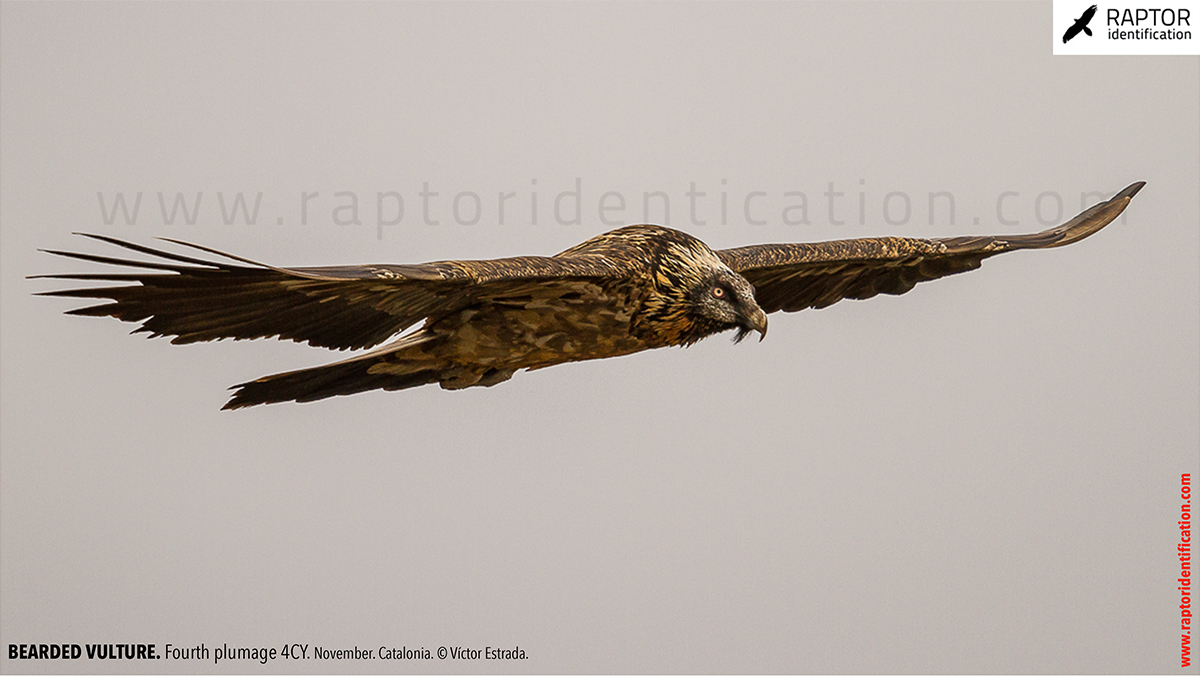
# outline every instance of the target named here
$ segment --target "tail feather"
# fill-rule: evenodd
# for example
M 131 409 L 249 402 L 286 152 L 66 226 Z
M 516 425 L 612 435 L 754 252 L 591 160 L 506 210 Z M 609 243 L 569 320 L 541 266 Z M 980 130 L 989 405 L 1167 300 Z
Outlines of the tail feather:
M 405 389 L 438 382 L 440 377 L 435 369 L 426 369 L 404 374 L 388 373 L 370 373 L 371 367 L 377 363 L 377 359 L 352 359 L 322 366 L 267 376 L 234 386 L 237 391 L 223 407 L 223 411 L 263 404 L 293 401 L 301 403 L 314 401 L 334 396 L 348 395 L 376 389 L 393 390 Z

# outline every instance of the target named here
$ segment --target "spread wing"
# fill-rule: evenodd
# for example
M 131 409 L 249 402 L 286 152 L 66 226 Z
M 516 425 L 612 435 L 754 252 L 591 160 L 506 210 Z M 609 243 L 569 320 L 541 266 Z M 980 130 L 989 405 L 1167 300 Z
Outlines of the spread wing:
M 1095 205 L 1064 224 L 1039 233 L 1010 236 L 972 236 L 932 239 L 886 237 L 845 240 L 805 244 L 769 244 L 722 250 L 716 253 L 732 269 L 738 272 L 755 286 L 756 299 L 765 312 L 785 311 L 789 312 L 826 307 L 843 299 L 865 299 L 880 294 L 903 294 L 918 283 L 979 268 L 983 259 L 1007 251 L 1058 247 L 1080 240 L 1098 231 L 1118 216 L 1145 183 L 1139 182 L 1127 187 L 1109 200 Z
M 117 285 L 75 288 L 46 292 L 39 295 L 103 299 L 113 301 L 72 310 L 68 314 L 111 317 L 142 324 L 135 332 L 147 332 L 154 336 L 174 336 L 172 343 L 187 343 L 227 338 L 242 339 L 277 337 L 334 349 L 356 349 L 374 346 L 426 317 L 440 317 L 476 302 L 503 298 L 506 293 L 528 293 L 530 281 L 547 285 L 619 275 L 621 269 L 586 255 L 558 258 L 532 256 L 478 261 L 446 261 L 413 265 L 377 265 L 287 268 L 274 267 L 182 241 L 165 240 L 226 259 L 208 260 L 159 250 L 100 235 L 85 236 L 153 257 L 147 261 L 63 251 L 47 251 L 52 254 L 140 271 L 39 275 L 35 277 L 121 283 Z

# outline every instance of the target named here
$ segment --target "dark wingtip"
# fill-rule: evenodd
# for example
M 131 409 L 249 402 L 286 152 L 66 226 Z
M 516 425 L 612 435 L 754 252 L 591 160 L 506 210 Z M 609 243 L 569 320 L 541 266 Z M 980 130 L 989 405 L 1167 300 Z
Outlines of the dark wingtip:
M 245 404 L 238 401 L 236 395 L 222 406 L 220 410 L 224 411 L 229 410 L 236 410 L 250 406 L 251 404 Z
M 1128 186 L 1114 197 L 1120 198 L 1131 198 L 1137 194 L 1147 183 L 1144 181 L 1138 181 Z
M 1147 184 L 1144 180 L 1131 184 L 1106 201 L 1097 204 L 1062 225 L 1034 236 L 1030 239 L 1034 246 L 1013 248 L 1051 248 L 1064 246 L 1086 238 L 1097 232 L 1118 217 L 1125 209 L 1136 194 Z M 1051 235 L 1051 240 L 1040 244 L 1035 240 L 1041 235 Z
M 271 401 L 265 399 L 259 400 L 251 400 L 246 395 L 247 386 L 251 386 L 257 381 L 250 381 L 229 387 L 228 389 L 234 391 L 230 398 L 221 408 L 221 410 L 236 410 L 270 402 Z

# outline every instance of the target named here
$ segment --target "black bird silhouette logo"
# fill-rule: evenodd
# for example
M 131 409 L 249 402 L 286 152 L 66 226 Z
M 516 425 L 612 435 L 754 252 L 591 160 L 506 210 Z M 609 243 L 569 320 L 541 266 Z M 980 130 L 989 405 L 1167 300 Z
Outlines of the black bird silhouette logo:
M 1097 5 L 1091 5 L 1067 30 L 1064 34 L 1062 39 L 1064 44 L 1082 32 L 1089 36 L 1093 34 L 1088 25 L 1097 11 Z

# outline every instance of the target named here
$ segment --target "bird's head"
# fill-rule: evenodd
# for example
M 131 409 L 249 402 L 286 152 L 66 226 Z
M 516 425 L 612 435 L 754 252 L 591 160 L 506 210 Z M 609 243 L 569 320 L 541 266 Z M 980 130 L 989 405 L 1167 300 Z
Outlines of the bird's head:
M 665 345 L 690 345 L 708 336 L 733 329 L 738 330 L 734 341 L 741 341 L 753 330 L 765 336 L 768 318 L 755 299 L 753 286 L 742 276 L 731 269 L 705 244 L 687 234 L 665 228 L 655 227 L 648 238 L 657 250 L 651 275 L 653 292 L 642 307 L 642 315 L 639 321 L 656 342 Z
M 768 325 L 767 316 L 755 299 L 753 286 L 742 276 L 722 266 L 690 289 L 689 299 L 693 313 L 706 320 L 717 323 L 714 332 L 737 328 L 734 342 L 740 342 L 752 331 L 759 332 L 761 341 L 765 337 Z

